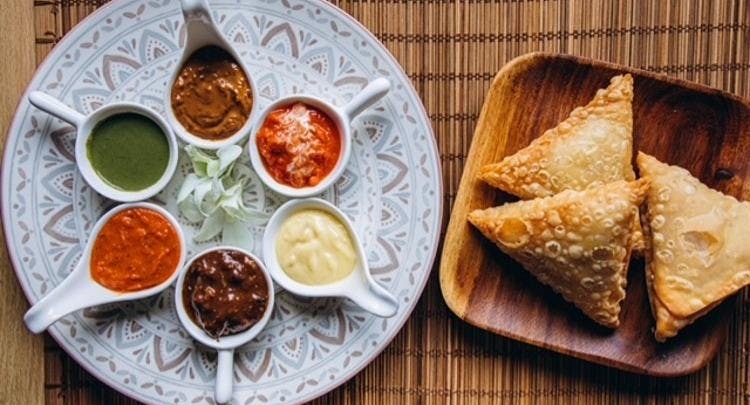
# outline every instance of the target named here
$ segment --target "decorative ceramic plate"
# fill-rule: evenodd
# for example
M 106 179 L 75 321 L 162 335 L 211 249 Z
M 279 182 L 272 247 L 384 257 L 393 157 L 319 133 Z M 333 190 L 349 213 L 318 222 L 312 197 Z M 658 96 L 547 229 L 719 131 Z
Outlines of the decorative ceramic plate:
M 429 121 L 413 88 L 395 60 L 368 31 L 340 10 L 324 2 L 295 0 L 211 1 L 214 17 L 229 40 L 233 42 L 257 79 L 261 108 L 280 96 L 304 91 L 324 97 L 341 106 L 375 76 L 386 76 L 393 84 L 388 96 L 354 120 L 353 154 L 345 175 L 323 197 L 335 203 L 351 218 L 363 242 L 375 278 L 397 296 L 400 306 L 396 317 L 379 319 L 340 299 L 306 300 L 278 290 L 274 317 L 261 335 L 239 351 L 235 361 L 235 403 L 301 401 L 324 394 L 356 374 L 388 344 L 409 316 L 427 280 L 436 250 L 441 220 L 441 178 L 438 155 Z M 8 134 L 2 170 L 2 215 L 9 254 L 22 287 L 32 304 L 45 295 L 73 269 L 93 224 L 113 203 L 92 192 L 76 170 L 73 152 L 74 128 L 30 106 L 24 95 Z M 38 70 L 28 89 L 43 90 L 85 114 L 114 100 L 135 100 L 163 113 L 166 81 L 177 60 L 184 36 L 182 15 L 177 0 L 110 2 L 78 25 L 55 48 Z M 92 308 L 61 319 L 48 331 L 71 356 L 96 377 L 120 391 L 141 401 L 161 403 L 212 403 L 215 355 L 196 346 L 179 324 L 174 307 L 172 289 L 157 297 L 128 304 Z M 255 179 L 245 196 L 246 204 L 271 213 L 284 199 L 265 188 Z M 189 164 L 183 156 L 175 179 L 153 200 L 177 214 L 174 199 Z M 263 227 L 255 227 L 247 247 L 259 255 Z M 188 239 L 198 228 L 180 218 Z M 189 255 L 216 242 L 188 245 Z

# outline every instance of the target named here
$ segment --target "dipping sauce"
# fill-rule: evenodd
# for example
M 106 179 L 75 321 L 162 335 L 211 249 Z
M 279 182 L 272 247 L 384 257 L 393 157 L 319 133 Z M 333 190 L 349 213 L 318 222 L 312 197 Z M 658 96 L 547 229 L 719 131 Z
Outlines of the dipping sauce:
M 302 103 L 296 103 L 275 110 L 269 113 L 257 135 L 257 146 L 262 162 L 269 173 L 277 182 L 297 188 L 315 186 L 331 172 L 338 162 L 341 151 L 341 138 L 337 126 L 331 118 L 320 110 Z
M 178 269 L 181 252 L 181 246 L 178 234 L 168 219 L 156 211 L 145 208 L 130 208 L 118 213 L 108 220 L 96 237 L 92 251 L 90 269 L 92 278 L 101 285 L 111 290 L 122 292 L 138 291 L 158 285 L 168 279 Z
M 300 210 L 293 214 L 282 223 L 276 240 L 276 255 L 282 270 L 291 278 L 300 283 L 310 285 L 323 285 L 338 281 L 348 276 L 354 269 L 357 257 L 353 241 L 345 225 L 330 213 L 316 209 Z
M 206 46 L 193 53 L 184 64 L 173 85 L 171 96 L 171 105 L 176 118 L 188 132 L 201 138 L 211 140 L 221 140 L 234 135 L 247 121 L 253 105 L 253 97 L 248 78 L 242 68 L 228 52 L 216 46 Z
M 217 338 L 245 331 L 257 323 L 263 316 L 269 301 L 269 287 L 259 265 L 250 257 L 241 252 L 233 250 L 218 250 L 206 253 L 195 260 L 187 271 L 184 281 L 182 294 L 185 308 L 192 321 L 206 331 L 210 336 Z
M 157 183 L 167 169 L 170 156 L 169 143 L 167 137 L 157 123 L 142 115 L 134 113 L 123 113 L 108 117 L 95 126 L 86 144 L 87 156 L 95 172 L 108 184 L 117 189 L 125 191 L 138 191 L 143 190 Z

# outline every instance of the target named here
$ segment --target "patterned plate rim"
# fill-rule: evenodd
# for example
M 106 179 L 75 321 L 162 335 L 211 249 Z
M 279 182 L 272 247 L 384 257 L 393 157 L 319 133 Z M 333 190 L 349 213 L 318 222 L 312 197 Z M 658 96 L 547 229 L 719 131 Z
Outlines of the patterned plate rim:
M 350 22 L 361 31 L 371 44 L 377 45 L 394 68 L 396 72 L 415 96 L 417 106 L 425 124 L 435 154 L 438 178 L 438 197 L 437 216 L 442 222 L 444 208 L 443 191 L 442 164 L 439 158 L 439 152 L 432 125 L 423 103 L 413 84 L 401 65 L 384 44 L 377 39 L 371 31 L 355 18 L 339 7 L 324 0 L 309 0 L 320 6 L 328 9 Z M 0 190 L 4 190 L 6 178 L 9 169 L 10 161 L 8 146 L 11 134 L 17 132 L 20 125 L 19 112 L 37 80 L 38 74 L 58 59 L 66 43 L 74 40 L 71 35 L 101 14 L 107 12 L 116 2 L 110 2 L 103 5 L 77 23 L 53 48 L 35 70 L 30 81 L 16 105 L 11 123 L 5 135 L 2 168 L 0 175 Z M 370 353 L 368 359 L 345 373 L 335 382 L 319 391 L 311 393 L 306 397 L 298 398 L 297 402 L 302 403 L 322 396 L 349 381 L 380 355 L 401 330 L 415 308 L 432 272 L 436 258 L 439 245 L 441 232 L 439 231 L 433 236 L 429 264 L 426 270 L 426 275 L 417 289 L 417 299 L 410 300 L 406 311 L 389 336 L 385 338 L 380 346 Z M 65 345 L 61 344 L 61 338 L 55 329 L 50 328 L 48 332 L 62 349 L 92 376 L 125 396 L 148 404 L 149 398 L 142 396 L 138 392 L 126 390 L 115 381 L 100 373 L 86 362 L 81 360 L 81 355 Z M 20 282 L 21 270 L 17 258 L 10 247 L 11 241 L 6 237 L 4 247 L 19 284 L 28 302 L 32 303 L 33 297 L 27 286 Z M 0 195 L 0 219 L 4 235 L 10 234 L 9 222 L 6 217 L 8 213 L 4 198 Z

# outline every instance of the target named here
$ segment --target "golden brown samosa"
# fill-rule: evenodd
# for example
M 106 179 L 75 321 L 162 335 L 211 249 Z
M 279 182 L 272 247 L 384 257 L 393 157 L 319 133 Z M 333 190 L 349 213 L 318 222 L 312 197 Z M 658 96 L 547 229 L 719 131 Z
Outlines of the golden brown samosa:
M 567 190 L 550 197 L 515 202 L 492 208 L 473 211 L 467 219 L 503 251 L 517 261 L 543 283 L 548 285 L 598 323 L 613 328 L 619 326 L 620 302 L 624 299 L 628 265 L 632 244 L 633 222 L 649 185 L 644 179 L 630 182 L 619 181 L 581 191 Z
M 636 178 L 631 164 L 633 116 L 632 110 L 633 80 L 630 74 L 612 77 L 609 87 L 598 91 L 593 99 L 585 106 L 574 109 L 569 116 L 557 126 L 547 131 L 525 148 L 497 163 L 484 166 L 480 171 L 479 177 L 489 184 L 524 199 L 530 199 L 550 196 L 565 190 L 583 190 L 620 180 L 632 181 Z
M 678 331 L 709 311 L 723 300 L 744 286 L 750 284 L 750 248 L 747 237 L 750 226 L 750 202 L 742 202 L 709 188 L 682 168 L 665 164 L 646 154 L 639 153 L 637 162 L 641 175 L 652 183 L 652 187 L 647 194 L 645 214 L 642 218 L 647 241 L 646 262 L 646 275 L 652 308 L 656 323 L 655 335 L 657 340 L 663 341 L 676 335 Z
M 633 78 L 628 74 L 612 77 L 609 87 L 598 91 L 593 99 L 585 106 L 574 109 L 568 118 L 533 141 L 530 145 L 497 163 L 481 167 L 479 177 L 489 184 L 524 199 L 530 199 L 550 196 L 565 190 L 583 190 L 620 180 L 632 181 L 636 178 L 631 164 L 633 138 L 632 134 L 633 124 L 632 102 L 633 98 Z M 639 251 L 643 249 L 642 233 L 638 218 L 634 222 L 634 250 Z

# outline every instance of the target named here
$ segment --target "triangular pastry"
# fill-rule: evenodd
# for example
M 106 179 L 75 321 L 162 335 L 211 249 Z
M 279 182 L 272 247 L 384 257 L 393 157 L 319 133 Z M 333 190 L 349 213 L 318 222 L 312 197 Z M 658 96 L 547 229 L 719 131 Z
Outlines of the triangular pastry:
M 632 224 L 649 184 L 643 180 L 630 182 L 620 181 L 584 191 L 568 190 L 550 197 L 511 203 L 483 210 L 476 210 L 469 214 L 468 220 L 502 250 L 517 261 L 543 283 L 548 285 L 598 323 L 613 328 L 619 325 L 620 302 L 624 299 L 628 265 L 631 248 Z
M 569 116 L 556 127 L 548 130 L 528 146 L 498 163 L 486 165 L 480 169 L 479 177 L 489 184 L 524 199 L 547 197 L 568 189 L 581 190 L 620 180 L 635 180 L 635 175 L 631 164 L 633 116 L 632 112 L 633 80 L 630 74 L 613 77 L 608 88 L 598 90 L 594 98 L 585 106 L 574 109 Z
M 632 136 L 633 120 L 632 106 L 633 92 L 633 78 L 628 74 L 613 77 L 607 89 L 600 89 L 586 106 L 574 109 L 568 118 L 536 139 L 528 146 L 498 163 L 486 165 L 480 169 L 479 177 L 489 184 L 524 199 L 528 199 L 551 196 L 565 190 L 583 190 L 620 180 L 632 181 L 636 178 L 631 164 L 633 140 Z M 637 216 L 634 222 L 634 249 L 639 252 L 643 247 L 641 228 Z
M 639 153 L 637 162 L 641 175 L 653 184 L 647 195 L 647 206 L 643 222 L 648 247 L 646 255 L 646 267 L 649 292 L 653 312 L 656 319 L 655 339 L 662 341 L 677 334 L 679 330 L 709 311 L 727 297 L 746 285 L 750 284 L 750 248 L 747 237 L 750 226 L 750 202 L 742 202 L 707 187 L 683 168 L 667 165 L 644 153 Z

